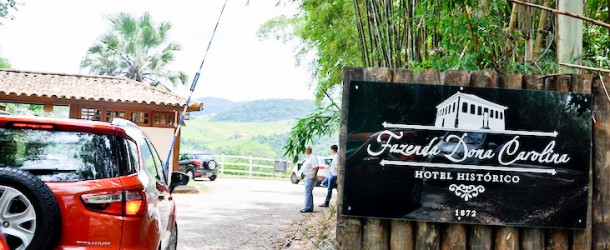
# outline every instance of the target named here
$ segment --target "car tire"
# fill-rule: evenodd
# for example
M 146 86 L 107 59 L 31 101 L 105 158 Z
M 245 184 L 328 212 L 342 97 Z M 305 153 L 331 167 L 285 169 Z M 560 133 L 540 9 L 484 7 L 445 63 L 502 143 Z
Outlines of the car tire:
M 209 177 L 210 182 L 211 181 L 215 181 L 217 177 L 217 175 L 213 175 Z
M 294 172 L 293 174 L 292 172 L 291 179 L 292 184 L 298 184 L 299 182 L 299 180 Z
M 59 239 L 61 231 L 61 216 L 59 206 L 51 190 L 36 176 L 24 171 L 13 168 L 0 168 L 0 211 L 0 222 L 3 226 L 2 231 L 6 239 L 10 249 L 50 249 L 54 248 Z M 8 214 L 27 214 L 30 216 L 20 216 L 18 224 L 13 222 L 18 218 L 4 218 Z M 15 232 L 33 231 L 32 233 L 12 234 Z
M 169 239 L 169 242 L 167 246 L 167 250 L 175 250 L 177 249 L 178 237 L 178 227 L 176 222 L 174 222 L 174 226 Z
M 195 181 L 196 179 L 194 171 L 190 170 L 189 170 L 185 173 L 189 176 L 190 180 L 191 180 Z

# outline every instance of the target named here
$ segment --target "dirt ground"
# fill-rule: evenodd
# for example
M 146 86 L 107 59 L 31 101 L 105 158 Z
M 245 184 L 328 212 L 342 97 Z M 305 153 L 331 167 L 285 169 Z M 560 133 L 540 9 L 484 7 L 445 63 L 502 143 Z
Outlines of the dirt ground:
M 330 229 L 334 224 L 333 220 L 334 209 L 317 207 L 323 202 L 326 192 L 326 188 L 318 187 L 314 189 L 314 196 L 315 212 L 306 214 L 298 213 L 303 205 L 304 187 L 301 183 L 297 185 L 291 184 L 289 180 L 250 179 L 244 178 L 220 178 L 213 182 L 208 180 L 198 181 L 194 184 L 204 190 L 196 194 L 190 194 L 178 193 L 173 195 L 177 205 L 179 235 L 178 250 L 200 249 L 303 249 L 322 248 L 314 244 L 322 245 L 326 244 L 333 248 L 331 243 L 323 243 L 330 233 L 334 233 L 334 229 Z

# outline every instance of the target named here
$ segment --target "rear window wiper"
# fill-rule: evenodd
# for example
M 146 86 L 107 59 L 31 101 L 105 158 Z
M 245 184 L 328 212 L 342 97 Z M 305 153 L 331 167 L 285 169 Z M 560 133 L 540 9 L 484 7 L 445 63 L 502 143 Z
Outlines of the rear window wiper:
M 36 168 L 28 167 L 30 168 L 22 167 L 21 170 L 27 171 L 35 175 L 43 175 L 56 173 L 60 173 L 75 172 L 79 170 L 74 169 L 70 169 L 50 168 Z

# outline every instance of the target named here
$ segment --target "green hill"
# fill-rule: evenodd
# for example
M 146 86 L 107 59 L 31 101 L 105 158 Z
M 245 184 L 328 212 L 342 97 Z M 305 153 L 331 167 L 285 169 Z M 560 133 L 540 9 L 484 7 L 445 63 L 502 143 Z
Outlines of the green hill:
M 269 99 L 265 100 L 260 100 L 241 102 L 231 106 L 219 112 L 213 117 L 211 121 L 222 122 L 261 122 L 278 121 L 305 117 L 308 114 L 314 109 L 314 101 L 310 100 L 280 99 Z
M 210 151 L 217 154 L 242 155 L 250 155 L 262 157 L 279 158 L 283 158 L 284 147 L 288 139 L 291 128 L 295 125 L 296 119 L 285 120 L 270 122 L 215 122 L 204 116 L 189 121 L 185 121 L 186 125 L 182 130 L 181 141 L 181 152 L 193 152 Z M 337 143 L 338 137 L 333 138 L 328 137 L 317 140 L 314 144 L 314 153 L 321 155 L 328 155 L 328 149 L 332 144 Z
M 181 141 L 181 152 L 191 152 L 210 151 L 217 154 L 242 155 L 250 155 L 262 157 L 283 158 L 284 147 L 288 140 L 291 129 L 296 123 L 298 119 L 306 116 L 314 107 L 314 101 L 310 100 L 278 99 L 272 99 L 241 102 L 235 102 L 220 98 L 207 97 L 199 100 L 204 102 L 204 111 L 191 113 L 191 120 L 185 121 L 186 125 L 182 130 Z M 316 153 L 322 155 L 328 155 L 328 149 L 332 143 L 336 143 L 337 138 L 326 137 L 316 141 L 313 146 Z
M 194 112 L 190 113 L 191 117 L 197 117 L 205 115 L 211 115 L 219 113 L 224 111 L 230 108 L 238 103 L 227 99 L 214 97 L 205 97 L 201 98 L 197 98 L 196 100 L 204 103 L 204 107 L 202 111 Z
M 234 122 L 212 122 L 209 117 L 201 117 L 185 122 L 186 126 L 183 129 L 181 137 L 181 152 L 211 151 L 215 153 L 234 154 L 245 154 L 249 152 L 243 147 L 251 147 L 258 148 L 254 155 L 264 157 L 275 157 L 276 154 L 271 146 L 253 141 L 252 138 L 256 136 L 272 136 L 275 134 L 281 134 L 288 133 L 295 122 L 287 120 L 272 122 L 252 122 L 248 123 Z

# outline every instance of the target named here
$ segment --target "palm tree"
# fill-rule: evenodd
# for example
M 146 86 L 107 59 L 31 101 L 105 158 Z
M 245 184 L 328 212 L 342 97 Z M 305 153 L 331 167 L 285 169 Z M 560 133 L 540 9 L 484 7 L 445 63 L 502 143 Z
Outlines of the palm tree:
M 111 24 L 111 30 L 103 35 L 99 39 L 88 51 L 86 56 L 81 63 L 81 69 L 88 68 L 90 73 L 103 75 L 122 76 L 141 82 L 147 83 L 153 86 L 163 87 L 167 89 L 174 86 L 179 82 L 185 84 L 188 77 L 183 72 L 169 71 L 164 69 L 166 65 L 174 60 L 174 53 L 182 48 L 175 42 L 166 43 L 167 33 L 171 26 L 169 22 L 163 22 L 157 26 L 151 19 L 150 13 L 145 13 L 141 18 L 136 18 L 126 13 L 120 13 L 109 17 Z M 164 48 L 160 49 L 164 44 Z

